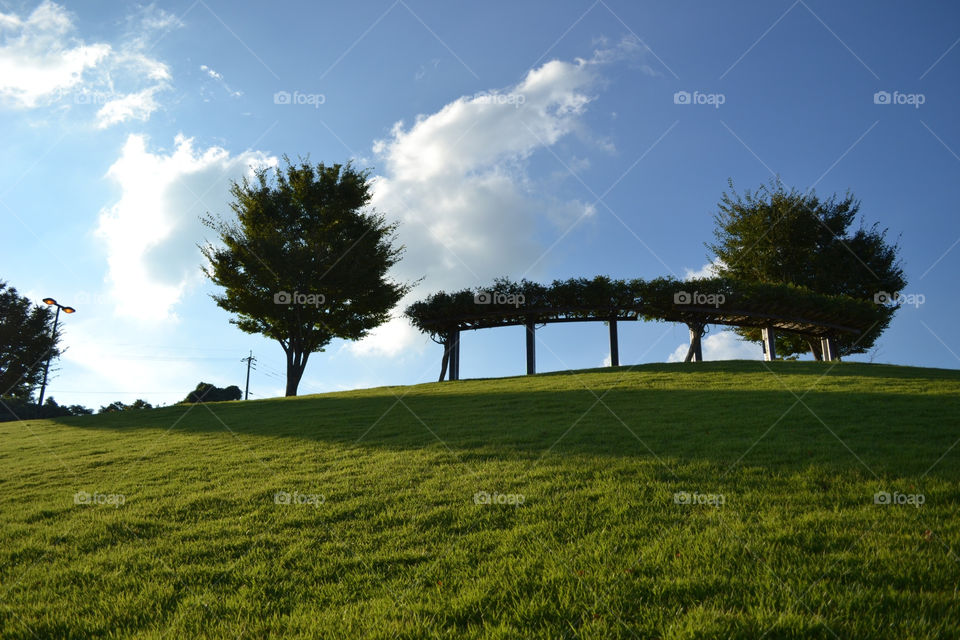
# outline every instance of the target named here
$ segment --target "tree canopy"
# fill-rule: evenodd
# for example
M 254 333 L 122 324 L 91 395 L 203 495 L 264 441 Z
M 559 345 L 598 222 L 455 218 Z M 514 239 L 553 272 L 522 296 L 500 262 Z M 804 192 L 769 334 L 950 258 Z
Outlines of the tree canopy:
M 685 281 L 669 278 L 623 280 L 597 276 L 553 281 L 549 286 L 526 280 L 516 282 L 506 278 L 498 278 L 487 289 L 465 289 L 450 293 L 440 291 L 410 305 L 405 312 L 414 327 L 441 341 L 447 331 L 576 319 L 621 319 L 759 326 L 774 326 L 784 330 L 820 335 L 855 334 L 870 327 L 885 312 L 877 305 L 845 296 L 823 295 L 798 286 L 738 281 L 726 278 L 708 278 Z
M 730 181 L 730 193 L 724 193 L 715 216 L 715 242 L 705 244 L 718 260 L 715 265 L 717 275 L 742 281 L 794 285 L 827 295 L 843 295 L 874 302 L 887 293 L 894 297 L 907 285 L 898 255 L 899 247 L 886 241 L 887 230 L 877 226 L 850 228 L 857 220 L 862 204 L 851 194 L 821 199 L 813 193 L 801 193 L 795 189 L 787 190 L 778 179 L 756 191 L 737 194 Z M 884 312 L 875 324 L 861 335 L 838 337 L 837 343 L 841 356 L 868 351 L 892 320 L 896 307 L 878 305 Z M 777 339 L 777 352 L 786 356 L 810 351 L 818 360 L 821 356 L 819 341 L 809 341 L 803 336 L 780 334 Z M 748 340 L 760 341 L 759 330 L 751 328 L 741 328 L 736 331 Z
M 61 329 L 57 328 L 57 335 L 53 335 L 54 315 L 49 308 L 37 305 L 0 280 L 0 396 L 11 396 L 28 400 L 42 379 L 44 364 L 48 358 L 57 358 L 62 353 L 58 347 L 61 336 Z
M 233 221 L 207 215 L 203 223 L 218 233 L 222 246 L 206 245 L 200 248 L 208 262 L 204 273 L 225 291 L 212 297 L 220 307 L 238 316 L 230 321 L 246 333 L 260 334 L 278 341 L 286 354 L 287 373 L 286 396 L 295 395 L 310 354 L 322 350 L 335 338 L 358 340 L 388 319 L 394 306 L 409 291 L 409 285 L 391 281 L 386 274 L 402 257 L 403 247 L 393 245 L 396 226 L 385 222 L 384 216 L 368 208 L 371 197 L 369 172 L 355 169 L 350 164 L 312 165 L 302 160 L 296 165 L 285 159 L 285 166 L 257 171 L 253 178 L 231 183 Z
M 121 401 L 117 401 L 101 407 L 97 413 L 100 414 L 111 413 L 125 411 L 146 409 L 150 409 L 154 408 L 152 404 L 142 399 L 137 399 L 132 403 L 128 404 Z
M 225 388 L 221 388 L 209 383 L 200 382 L 194 390 L 190 392 L 182 402 L 189 403 L 232 401 L 240 400 L 243 394 L 239 387 L 235 385 L 231 385 Z
M 26 399 L 8 396 L 2 399 L 0 406 L 0 422 L 37 419 L 45 419 L 69 416 L 80 416 L 93 414 L 93 410 L 78 404 L 70 405 L 61 405 L 52 397 L 47 397 L 42 406 L 40 406 L 30 398 Z
M 681 322 L 701 328 L 709 323 L 740 327 L 770 327 L 811 337 L 828 337 L 835 340 L 842 336 L 863 334 L 886 317 L 888 309 L 880 305 L 842 295 L 826 295 L 793 285 L 750 282 L 717 277 L 683 281 L 671 278 L 620 280 L 597 275 L 593 279 L 576 278 L 544 285 L 526 280 L 516 282 L 506 278 L 497 279 L 487 289 L 465 289 L 450 293 L 439 291 L 409 306 L 405 313 L 414 326 L 445 347 L 441 370 L 442 380 L 451 340 L 455 331 L 526 324 L 588 320 L 647 320 Z

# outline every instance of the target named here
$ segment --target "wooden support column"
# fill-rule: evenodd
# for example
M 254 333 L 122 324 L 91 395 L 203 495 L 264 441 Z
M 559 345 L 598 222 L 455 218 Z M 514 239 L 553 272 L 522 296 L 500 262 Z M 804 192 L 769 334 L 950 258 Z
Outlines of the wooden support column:
M 451 332 L 450 367 L 450 380 L 459 380 L 460 348 L 460 332 L 458 329 Z
M 822 358 L 825 361 L 830 361 L 838 359 L 835 344 L 832 338 L 825 336 L 821 338 Z
M 448 375 L 449 366 L 450 350 L 451 341 L 450 332 L 446 333 L 442 344 L 443 348 L 443 352 L 441 362 L 441 370 L 439 378 L 439 382 L 443 382 Z
M 536 373 L 535 342 L 535 325 L 532 321 L 528 321 L 525 326 L 526 332 L 526 359 L 527 375 L 531 375 Z
M 764 353 L 764 360 L 768 361 L 772 361 L 776 359 L 775 344 L 775 333 L 773 327 L 764 327 L 761 329 Z
M 688 324 L 690 339 L 688 350 L 683 362 L 703 362 L 702 349 L 702 337 L 705 325 L 698 323 Z
M 703 362 L 702 347 L 702 341 L 703 325 L 689 325 L 690 341 L 692 355 L 691 360 L 694 362 Z
M 610 367 L 619 367 L 618 331 L 616 319 L 611 319 L 609 323 L 610 356 L 611 363 Z

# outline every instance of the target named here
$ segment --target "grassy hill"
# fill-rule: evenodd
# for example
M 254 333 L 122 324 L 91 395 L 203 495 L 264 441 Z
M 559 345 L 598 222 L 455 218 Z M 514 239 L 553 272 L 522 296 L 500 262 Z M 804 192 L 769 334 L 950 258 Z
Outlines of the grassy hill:
M 0 425 L 0 638 L 362 638 L 931 638 L 960 636 L 960 372 L 863 364 L 725 362 L 661 365 L 375 389 L 295 398 L 218 404 Z

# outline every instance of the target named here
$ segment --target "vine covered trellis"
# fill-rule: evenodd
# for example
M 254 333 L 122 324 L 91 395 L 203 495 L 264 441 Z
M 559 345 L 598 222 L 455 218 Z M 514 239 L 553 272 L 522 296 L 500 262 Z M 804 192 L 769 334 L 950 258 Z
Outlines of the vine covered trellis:
M 535 326 L 551 323 L 581 321 L 609 322 L 611 366 L 619 366 L 617 322 L 647 320 L 685 323 L 689 327 L 691 340 L 685 361 L 702 361 L 701 339 L 706 326 L 710 324 L 761 328 L 766 360 L 775 359 L 775 331 L 800 334 L 821 340 L 825 361 L 838 358 L 834 339 L 841 334 L 861 335 L 879 324 L 888 322 L 895 308 L 845 296 L 823 295 L 798 286 L 738 281 L 724 278 L 709 278 L 686 281 L 670 278 L 619 280 L 597 275 L 594 279 L 576 278 L 544 285 L 526 280 L 517 282 L 502 277 L 485 289 L 465 289 L 451 293 L 440 291 L 409 306 L 405 314 L 414 326 L 445 347 L 439 379 L 444 379 L 449 366 L 449 380 L 459 379 L 459 337 L 461 331 L 506 326 L 526 326 L 527 373 L 535 373 Z

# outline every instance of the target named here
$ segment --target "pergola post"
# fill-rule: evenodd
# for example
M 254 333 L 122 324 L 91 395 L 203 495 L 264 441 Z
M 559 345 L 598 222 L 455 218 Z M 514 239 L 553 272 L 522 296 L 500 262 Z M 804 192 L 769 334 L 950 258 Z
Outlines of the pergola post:
M 838 359 L 837 356 L 836 347 L 833 339 L 827 336 L 821 338 L 822 359 L 825 361 L 830 361 Z
M 703 362 L 702 349 L 702 336 L 704 332 L 705 325 L 700 323 L 688 323 L 688 327 L 690 336 L 690 341 L 687 353 L 684 359 L 684 363 L 691 362 Z
M 450 380 L 459 380 L 460 348 L 460 329 L 456 329 L 451 332 L 451 342 L 449 363 L 450 371 Z
M 439 382 L 443 382 L 448 376 L 451 345 L 451 337 L 449 331 L 444 335 L 444 339 L 442 343 L 443 348 L 443 352 L 441 360 L 441 370 L 439 378 Z
M 534 322 L 528 321 L 525 326 L 526 342 L 526 361 L 527 375 L 532 375 L 536 373 L 535 350 L 535 330 L 536 330 Z
M 611 363 L 610 367 L 618 367 L 619 365 L 618 330 L 617 325 L 617 319 L 612 318 L 609 323 L 610 356 Z
M 768 361 L 772 361 L 776 359 L 775 344 L 775 333 L 773 327 L 768 326 L 761 329 L 764 354 L 764 360 Z
M 690 338 L 690 342 L 687 354 L 683 362 L 703 362 L 702 347 L 702 339 L 704 325 L 697 323 L 693 324 L 688 324 Z

